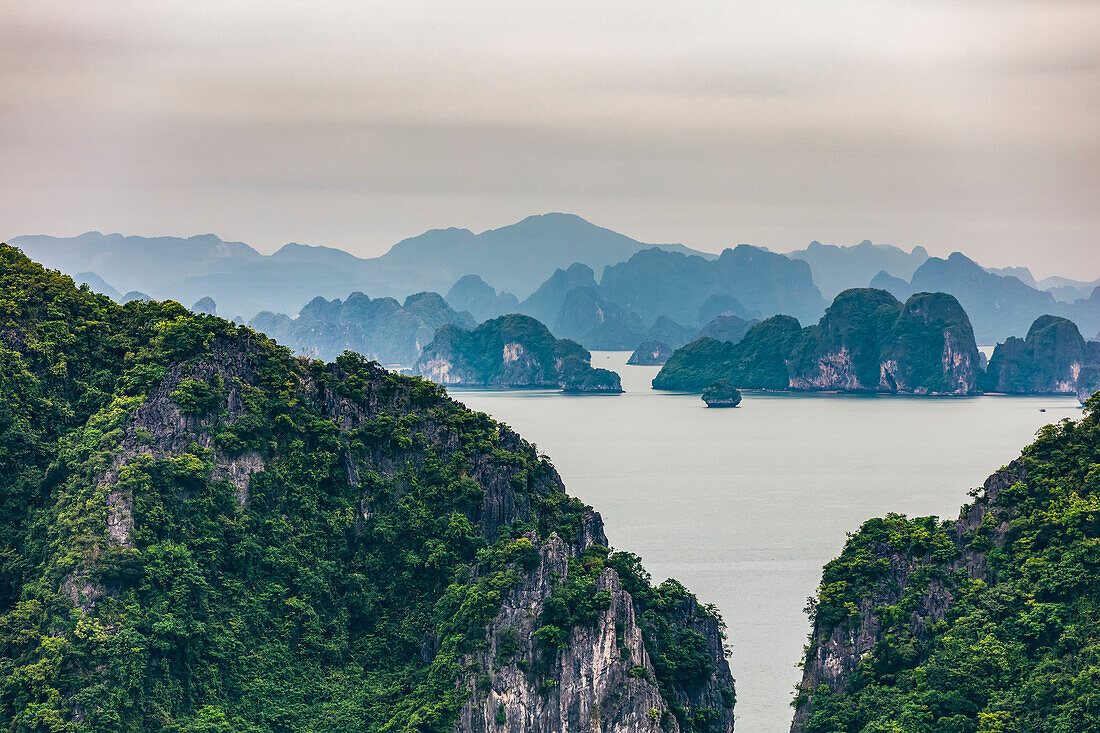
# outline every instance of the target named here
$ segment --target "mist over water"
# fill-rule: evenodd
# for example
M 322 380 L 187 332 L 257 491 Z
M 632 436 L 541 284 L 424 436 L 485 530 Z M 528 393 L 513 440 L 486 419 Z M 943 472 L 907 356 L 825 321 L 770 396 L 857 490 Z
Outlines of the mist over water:
M 675 576 L 705 603 L 715 602 L 727 622 L 733 672 L 737 682 L 737 727 L 743 733 L 782 733 L 790 727 L 792 690 L 800 678 L 799 662 L 810 626 L 802 610 L 819 583 L 822 566 L 841 551 L 848 532 L 855 532 L 864 520 L 890 512 L 955 518 L 970 489 L 1017 456 L 1042 425 L 1081 414 L 1074 397 L 994 397 L 950 398 L 746 393 L 738 409 L 706 409 L 698 396 L 654 391 L 649 386 L 659 367 L 626 366 L 627 352 L 593 352 L 593 365 L 618 370 L 626 393 L 620 396 L 570 396 L 548 391 L 449 390 L 454 398 L 507 424 L 548 455 L 561 474 L 569 492 L 600 510 L 612 546 L 638 553 L 656 581 Z

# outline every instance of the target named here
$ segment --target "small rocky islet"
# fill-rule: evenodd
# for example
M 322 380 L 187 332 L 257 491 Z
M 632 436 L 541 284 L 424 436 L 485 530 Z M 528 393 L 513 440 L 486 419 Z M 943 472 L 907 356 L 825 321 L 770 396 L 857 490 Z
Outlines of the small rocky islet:
M 717 380 L 702 391 L 702 399 L 708 408 L 729 408 L 738 406 L 742 400 L 742 394 L 727 380 Z
M 641 344 L 635 349 L 627 360 L 627 364 L 631 365 L 646 366 L 660 366 L 664 364 L 674 351 L 672 347 L 665 343 L 660 341 L 646 341 Z

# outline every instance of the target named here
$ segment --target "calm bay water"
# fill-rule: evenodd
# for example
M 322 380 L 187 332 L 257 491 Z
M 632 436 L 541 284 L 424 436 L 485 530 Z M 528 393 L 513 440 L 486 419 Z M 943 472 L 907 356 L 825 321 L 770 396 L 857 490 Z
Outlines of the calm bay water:
M 639 554 L 656 581 L 675 576 L 701 599 L 718 605 L 727 623 L 733 671 L 737 681 L 737 729 L 742 733 L 782 733 L 790 727 L 792 689 L 800 678 L 799 662 L 810 626 L 802 610 L 816 588 L 823 565 L 840 552 L 847 536 L 866 519 L 889 512 L 953 517 L 968 499 L 966 492 L 1017 455 L 1043 424 L 1081 415 L 1075 397 L 922 398 L 875 396 L 747 394 L 738 409 L 706 409 L 698 396 L 651 391 L 649 383 L 659 368 L 626 366 L 626 352 L 594 352 L 593 365 L 618 370 L 626 393 L 619 396 L 570 396 L 548 391 L 451 390 L 452 397 L 509 425 L 550 457 L 570 492 L 601 511 L 611 545 Z

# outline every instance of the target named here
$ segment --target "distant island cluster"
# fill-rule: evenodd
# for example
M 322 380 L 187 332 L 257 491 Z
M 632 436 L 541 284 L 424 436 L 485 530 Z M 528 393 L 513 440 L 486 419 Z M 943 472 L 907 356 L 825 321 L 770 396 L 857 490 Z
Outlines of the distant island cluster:
M 850 247 L 811 243 L 806 249 L 783 254 L 743 244 L 713 255 L 673 244 L 647 245 L 568 214 L 546 214 L 478 234 L 460 229 L 433 230 L 398 243 L 381 258 L 361 259 L 339 250 L 290 243 L 271 256 L 209 234 L 185 239 L 128 237 L 91 232 L 71 239 L 27 235 L 12 241 L 34 258 L 121 302 L 137 299 L 193 300 L 195 312 L 228 312 L 302 355 L 330 361 L 346 350 L 446 385 L 509 388 L 552 388 L 579 393 L 621 392 L 619 375 L 591 367 L 591 350 L 632 350 L 628 364 L 662 366 L 652 385 L 658 389 L 700 392 L 722 381 L 742 390 L 840 391 L 922 395 L 1027 394 L 1079 394 L 1083 400 L 1100 386 L 1100 344 L 1084 335 L 1100 332 L 1100 283 L 1053 278 L 1037 282 L 1026 268 L 984 268 L 958 251 L 943 260 L 918 247 L 908 250 L 865 242 Z M 996 346 L 987 360 L 976 345 Z

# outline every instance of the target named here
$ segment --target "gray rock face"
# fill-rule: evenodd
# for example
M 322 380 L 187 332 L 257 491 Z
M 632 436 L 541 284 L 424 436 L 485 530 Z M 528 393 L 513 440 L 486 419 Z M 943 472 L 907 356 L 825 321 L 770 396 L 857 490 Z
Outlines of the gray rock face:
M 464 659 L 469 671 L 460 682 L 460 689 L 469 695 L 455 733 L 554 731 L 602 732 L 611 733 L 679 731 L 680 727 L 653 680 L 656 673 L 645 646 L 633 600 L 612 568 L 606 568 L 597 580 L 597 591 L 609 593 L 611 601 L 592 627 L 575 627 L 565 647 L 548 658 L 532 636 L 543 608 L 555 586 L 569 576 L 569 560 L 595 544 L 607 545 L 599 515 L 588 513 L 579 540 L 571 545 L 554 534 L 539 549 L 539 563 L 506 595 L 499 613 L 487 629 L 485 649 Z M 733 731 L 733 715 L 722 696 L 722 688 L 733 689 L 728 666 L 723 654 L 721 632 L 713 618 L 692 626 L 706 641 L 716 672 L 689 695 L 676 700 L 683 707 L 694 710 L 706 708 L 717 712 L 710 731 Z M 684 608 L 684 620 L 693 619 L 691 608 Z M 537 542 L 533 532 L 527 539 Z
M 922 293 L 914 295 L 902 304 L 886 291 L 870 289 L 850 289 L 838 295 L 818 325 L 804 329 L 802 342 L 788 362 L 791 389 L 806 390 L 869 391 L 910 394 L 971 394 L 977 391 L 978 355 L 969 321 L 954 297 L 941 293 Z
M 471 331 L 451 326 L 440 328 L 431 342 L 423 350 L 415 367 L 416 373 L 438 384 L 447 385 L 517 388 L 559 388 L 571 392 L 622 393 L 619 375 L 608 370 L 591 368 L 591 353 L 577 343 L 566 339 L 556 339 L 540 321 L 525 315 L 511 314 L 482 323 Z
M 1100 366 L 1087 366 L 1082 369 L 1077 380 L 1077 395 L 1080 401 L 1083 403 L 1100 390 Z
M 792 733 L 802 733 L 811 713 L 814 692 L 824 683 L 833 694 L 842 694 L 846 689 L 849 675 L 855 670 L 864 655 L 870 653 L 885 634 L 877 609 L 900 603 L 912 583 L 921 582 L 917 576 L 929 559 L 891 552 L 886 548 L 879 548 L 878 555 L 890 565 L 870 595 L 860 601 L 858 610 L 849 621 L 823 629 L 816 621 L 809 643 L 802 681 L 798 687 L 800 695 L 791 727 Z M 949 536 L 959 549 L 959 556 L 945 568 L 947 577 L 960 570 L 968 578 L 989 582 L 991 575 L 987 553 L 975 551 L 968 546 L 968 537 L 984 523 L 992 528 L 990 539 L 995 547 L 1003 546 L 1010 525 L 1006 510 L 994 506 L 1000 492 L 1026 476 L 1019 462 L 1014 462 L 989 477 L 984 484 L 984 494 L 972 504 L 964 507 L 959 519 L 949 528 Z M 933 578 L 920 594 L 915 609 L 909 617 L 909 624 L 915 638 L 922 642 L 929 641 L 928 629 L 936 622 L 942 620 L 954 600 L 954 595 L 939 578 Z
M 446 301 L 456 311 L 468 311 L 479 322 L 508 313 L 519 312 L 519 302 L 513 294 L 505 292 L 498 293 L 494 288 L 477 275 L 471 274 L 458 279 L 446 294 Z
M 627 362 L 632 365 L 655 366 L 659 366 L 664 364 L 674 351 L 669 345 L 658 341 L 648 341 L 639 345 L 631 355 Z
M 218 449 L 213 440 L 213 428 L 222 420 L 233 423 L 245 415 L 241 390 L 257 383 L 258 377 L 250 365 L 246 350 L 222 343 L 213 345 L 208 357 L 197 362 L 173 365 L 145 401 L 134 409 L 126 423 L 125 430 L 110 467 L 99 481 L 104 491 L 105 531 L 103 541 L 108 545 L 134 549 L 132 538 L 134 497 L 120 486 L 119 480 L 130 463 L 150 459 L 156 460 L 183 455 L 193 442 L 214 452 L 214 466 L 212 478 L 228 480 L 235 486 L 239 503 L 247 505 L 249 484 L 253 473 L 265 470 L 265 460 L 253 451 L 231 457 Z M 186 379 L 208 382 L 216 378 L 227 386 L 223 414 L 184 414 L 171 395 Z M 97 599 L 118 593 L 115 589 L 99 585 L 88 579 L 88 568 L 77 568 L 62 580 L 61 590 L 86 612 L 94 606 Z
M 191 310 L 197 313 L 200 313 L 217 316 L 216 302 L 210 296 L 205 296 L 193 304 Z
M 1100 366 L 1100 343 L 1085 341 L 1076 324 L 1067 319 L 1044 314 L 1034 322 L 1024 339 L 1011 337 L 996 347 L 982 381 L 984 391 L 1020 394 L 1083 394 L 1082 401 L 1097 388 L 1089 383 L 1090 367 Z

